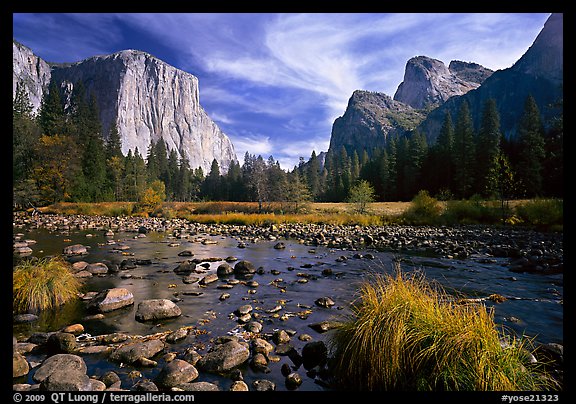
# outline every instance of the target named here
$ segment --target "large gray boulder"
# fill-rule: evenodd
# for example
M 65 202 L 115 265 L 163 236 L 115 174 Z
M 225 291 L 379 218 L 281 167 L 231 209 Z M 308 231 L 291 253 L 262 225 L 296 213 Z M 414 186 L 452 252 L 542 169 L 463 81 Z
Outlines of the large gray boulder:
M 188 383 L 196 379 L 199 374 L 196 368 L 186 361 L 179 359 L 175 359 L 164 366 L 158 375 L 155 380 L 155 384 L 168 388 L 175 387 L 183 383 Z
M 256 273 L 256 267 L 249 261 L 245 260 L 241 260 L 236 263 L 234 267 L 234 274 L 241 275 L 252 274 Z
M 165 299 L 153 299 L 149 300 L 146 300 L 139 303 L 135 317 L 137 321 L 143 322 L 146 321 L 154 321 L 172 318 L 180 316 L 182 313 L 180 308 L 172 301 Z
M 39 383 L 42 390 L 57 391 L 88 391 L 92 390 L 92 385 L 90 379 L 86 373 L 87 367 L 83 359 L 77 355 L 67 354 L 57 354 L 46 359 L 34 374 L 33 380 Z
M 249 348 L 247 344 L 233 340 L 221 344 L 217 344 L 197 362 L 197 367 L 202 371 L 214 373 L 225 373 L 246 362 L 250 356 Z
M 143 358 L 148 359 L 154 356 L 160 352 L 165 348 L 165 344 L 160 340 L 154 339 L 142 342 L 134 342 L 122 345 L 115 350 L 110 356 L 111 361 L 122 363 L 134 363 Z
M 83 255 L 88 254 L 88 251 L 86 246 L 79 244 L 73 244 L 75 245 L 66 246 L 63 250 L 63 254 L 66 255 L 70 256 L 79 255 Z
M 122 288 L 110 288 L 112 289 L 107 289 L 101 292 L 88 302 L 87 307 L 88 312 L 105 313 L 125 307 L 129 306 L 134 304 L 134 296 L 128 289 Z

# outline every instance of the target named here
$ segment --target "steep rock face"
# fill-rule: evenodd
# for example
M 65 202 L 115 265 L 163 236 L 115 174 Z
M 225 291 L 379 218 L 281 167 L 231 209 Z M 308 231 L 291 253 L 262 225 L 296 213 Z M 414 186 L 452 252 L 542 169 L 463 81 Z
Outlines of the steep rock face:
M 41 104 L 43 94 L 48 88 L 51 78 L 51 68 L 45 61 L 38 57 L 27 47 L 13 40 L 13 99 L 15 96 L 18 82 L 22 81 L 24 84 L 33 108 L 33 113 L 36 114 Z
M 512 70 L 536 77 L 544 77 L 548 80 L 558 83 L 562 83 L 563 79 L 563 13 L 555 13 L 550 16 L 539 34 L 532 45 L 522 57 L 513 65 Z
M 198 79 L 193 75 L 178 69 L 144 52 L 132 50 L 127 50 L 104 56 L 96 56 L 73 64 L 49 64 L 33 54 L 31 50 L 14 41 L 13 56 L 14 61 L 13 86 L 15 96 L 17 82 L 24 79 L 31 100 L 37 111 L 40 105 L 43 92 L 48 90 L 50 80 L 54 80 L 65 94 L 70 94 L 75 83 L 82 81 L 88 94 L 93 94 L 97 101 L 104 137 L 108 135 L 110 127 L 116 122 L 121 137 L 123 154 L 136 149 L 145 157 L 150 143 L 163 138 L 169 150 L 177 150 L 178 157 L 187 156 L 191 168 L 201 167 L 207 174 L 214 159 L 218 161 L 221 173 L 227 172 L 229 165 L 236 157 L 232 142 L 210 118 L 200 104 Z
M 464 81 L 471 83 L 482 84 L 487 78 L 491 76 L 494 71 L 490 69 L 484 67 L 476 63 L 454 60 L 450 62 L 448 69 L 452 74 Z
M 144 156 L 151 141 L 157 142 L 162 136 L 169 150 L 175 149 L 179 154 L 187 157 L 192 168 L 201 167 L 207 173 L 214 157 L 218 162 L 222 171 L 226 172 L 231 162 L 236 159 L 234 149 L 230 140 L 209 117 L 200 104 L 198 79 L 193 75 L 169 65 L 147 53 L 133 50 L 127 50 L 109 55 L 93 57 L 77 63 L 54 69 L 53 76 L 59 83 L 68 82 L 73 84 L 81 80 L 89 92 L 95 95 L 97 99 L 104 133 L 107 134 L 112 124 L 116 121 L 122 141 L 122 149 L 125 154 L 130 150 L 138 149 Z
M 419 130 L 426 134 L 429 143 L 434 142 L 440 130 L 445 114 L 450 113 L 454 121 L 461 104 L 464 100 L 468 102 L 475 128 L 479 129 L 483 106 L 490 97 L 495 100 L 500 116 L 501 131 L 509 138 L 515 136 L 518 124 L 523 113 L 525 100 L 528 95 L 533 96 L 539 108 L 544 125 L 550 124 L 550 119 L 561 113 L 561 108 L 553 106 L 563 98 L 563 14 L 552 14 L 530 48 L 512 67 L 495 72 L 483 82 L 481 86 L 461 96 L 452 98 L 442 105 L 431 112 L 419 126 Z
M 386 139 L 390 136 L 396 136 L 402 134 L 406 131 L 415 128 L 424 117 L 423 113 L 401 102 L 395 100 L 383 93 L 356 90 L 350 98 L 346 111 L 343 116 L 336 119 L 333 125 L 329 150 L 337 153 L 343 145 L 348 151 L 357 150 L 359 155 L 364 148 L 368 151 L 376 147 L 383 147 L 386 143 Z
M 417 56 L 409 60 L 406 65 L 404 80 L 399 86 L 394 96 L 394 100 L 402 102 L 418 109 L 439 105 L 456 95 L 461 95 L 479 86 L 484 76 L 491 71 L 477 64 L 461 62 L 451 63 L 453 70 L 446 67 L 442 61 L 423 56 Z

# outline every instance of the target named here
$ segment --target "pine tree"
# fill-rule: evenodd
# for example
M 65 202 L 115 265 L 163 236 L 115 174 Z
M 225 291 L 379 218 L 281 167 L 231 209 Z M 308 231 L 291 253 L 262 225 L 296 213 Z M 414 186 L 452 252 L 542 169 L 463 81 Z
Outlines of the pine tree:
M 405 170 L 406 174 L 405 180 L 406 184 L 406 195 L 409 197 L 415 196 L 422 186 L 421 177 L 421 170 L 428 151 L 426 137 L 417 130 L 415 130 L 408 141 L 408 151 Z
M 346 148 L 342 145 L 338 158 L 337 163 L 338 168 L 337 172 L 338 174 L 336 185 L 336 201 L 340 202 L 341 201 L 345 200 L 348 194 L 351 183 L 351 161 L 348 155 Z
M 65 124 L 65 117 L 64 110 L 59 91 L 55 81 L 51 81 L 48 93 L 44 94 L 42 101 L 38 118 L 40 126 L 44 134 L 48 135 L 61 134 L 64 132 Z
M 166 184 L 171 180 L 169 180 L 168 159 L 168 152 L 166 144 L 163 138 L 160 137 L 155 146 L 155 153 L 158 164 L 159 178 L 161 180 Z
M 563 188 L 564 184 L 563 177 L 563 99 L 552 105 L 560 109 L 559 114 L 552 120 L 550 129 L 547 134 L 545 140 L 545 148 L 546 156 L 543 164 L 544 176 L 546 180 L 544 184 L 544 192 L 548 195 L 558 197 L 563 197 Z
M 204 182 L 203 192 L 206 197 L 210 200 L 220 200 L 220 196 L 221 194 L 220 190 L 221 184 L 221 177 L 220 172 L 219 165 L 216 159 L 213 159 L 210 171 Z
M 230 165 L 227 174 L 226 172 L 227 194 L 227 199 L 231 201 L 241 201 L 244 194 L 244 190 L 242 178 L 242 172 L 241 168 L 239 164 L 236 160 L 233 160 Z
M 454 139 L 453 158 L 455 169 L 454 178 L 455 190 L 458 196 L 462 198 L 466 198 L 470 196 L 473 188 L 474 180 L 475 157 L 474 140 L 474 131 L 471 114 L 469 108 L 468 102 L 466 100 L 461 103 L 454 132 Z
M 40 136 L 40 129 L 34 119 L 32 112 L 33 108 L 26 91 L 23 82 L 18 82 L 15 97 L 13 101 L 13 138 L 12 136 L 13 156 L 12 160 L 13 166 L 13 185 L 17 186 L 20 182 L 25 180 L 29 176 L 35 158 L 34 147 Z
M 396 174 L 397 192 L 399 200 L 405 200 L 410 199 L 410 196 L 408 188 L 408 181 L 407 179 L 410 174 L 408 171 L 409 153 L 409 142 L 406 136 L 402 136 L 398 141 L 396 147 Z
M 451 112 L 447 111 L 435 145 L 436 157 L 437 166 L 435 171 L 438 173 L 437 182 L 437 187 L 441 190 L 450 190 L 454 188 L 453 180 L 455 168 L 454 165 L 454 129 L 450 113 Z
M 31 103 L 23 81 L 19 81 L 17 84 L 16 91 L 13 101 L 13 118 L 20 118 L 24 117 L 29 119 L 33 119 L 32 113 L 33 107 Z
M 313 199 L 316 199 L 321 192 L 320 181 L 320 164 L 317 156 L 315 151 L 313 150 L 310 158 L 307 165 L 307 172 L 306 174 L 308 186 Z
M 99 133 L 90 133 L 87 138 L 87 143 L 85 147 L 82 159 L 82 170 L 86 182 L 84 186 L 86 190 L 87 201 L 92 202 L 102 201 L 104 186 L 106 179 L 106 164 L 104 147 L 102 139 Z
M 268 201 L 284 201 L 285 199 L 287 183 L 286 174 L 281 168 L 279 162 L 274 161 L 274 157 L 270 156 L 267 165 L 266 169 L 267 191 L 267 197 Z
M 178 155 L 175 149 L 171 149 L 168 158 L 168 163 L 166 179 L 165 188 L 166 194 L 169 201 L 174 200 L 177 192 L 176 188 L 176 184 L 178 175 L 179 167 L 179 162 Z
M 106 188 L 112 191 L 113 196 L 113 200 L 117 201 L 121 200 L 122 196 L 121 175 L 122 177 L 124 162 L 123 163 L 124 157 L 121 150 L 121 140 L 116 123 L 111 126 L 105 148 L 106 174 Z
M 387 143 L 387 147 L 386 151 L 388 160 L 388 172 L 387 181 L 385 184 L 385 192 L 387 193 L 389 200 L 398 200 L 398 151 L 397 140 L 394 138 L 390 138 Z
M 498 156 L 500 153 L 500 140 L 502 135 L 500 131 L 500 122 L 495 100 L 493 99 L 488 99 L 485 104 L 480 129 L 478 133 L 476 149 L 476 191 L 481 195 L 488 197 L 497 192 L 497 185 L 490 173 L 498 170 Z
M 299 173 L 297 169 L 288 174 L 286 192 L 286 200 L 292 205 L 292 209 L 295 213 L 299 213 L 306 207 L 307 203 L 311 200 L 311 196 L 310 191 L 307 185 L 301 178 Z
M 351 160 L 351 169 L 350 167 L 351 174 L 350 181 L 351 183 L 355 183 L 358 179 L 360 175 L 360 162 L 358 154 L 356 150 L 354 150 Z
M 148 182 L 150 183 L 160 178 L 160 173 L 159 164 L 156 151 L 156 143 L 152 139 L 148 148 L 146 160 L 147 174 Z
M 517 171 L 518 178 L 524 190 L 525 195 L 529 197 L 538 196 L 542 194 L 542 184 L 543 160 L 545 156 L 544 145 L 543 128 L 538 107 L 533 97 L 529 95 L 526 100 L 523 115 L 520 122 L 518 130 L 519 156 Z

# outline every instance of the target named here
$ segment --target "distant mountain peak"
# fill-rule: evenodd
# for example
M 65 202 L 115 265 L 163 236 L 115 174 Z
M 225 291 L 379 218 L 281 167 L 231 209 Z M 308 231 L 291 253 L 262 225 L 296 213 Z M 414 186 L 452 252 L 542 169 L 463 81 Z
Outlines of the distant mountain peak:
M 448 68 L 442 61 L 425 56 L 417 56 L 408 60 L 405 70 L 404 79 L 398 88 L 394 96 L 394 100 L 403 102 L 417 109 L 422 109 L 439 105 L 454 96 L 463 94 L 477 87 L 493 72 L 476 63 L 453 61 Z

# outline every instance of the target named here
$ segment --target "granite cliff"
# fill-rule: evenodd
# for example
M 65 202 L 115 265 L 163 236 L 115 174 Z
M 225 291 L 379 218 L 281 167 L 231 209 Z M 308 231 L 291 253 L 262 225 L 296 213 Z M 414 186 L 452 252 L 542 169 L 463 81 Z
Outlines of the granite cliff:
M 216 158 L 222 172 L 226 172 L 230 164 L 236 157 L 232 142 L 209 117 L 199 102 L 199 86 L 197 77 L 174 67 L 145 52 L 133 50 L 125 50 L 109 55 L 92 57 L 76 63 L 53 65 L 46 70 L 47 63 L 38 58 L 27 48 L 14 44 L 14 93 L 17 81 L 22 80 L 30 83 L 26 87 L 36 90 L 36 94 L 29 90 L 29 95 L 38 94 L 40 87 L 45 91 L 50 80 L 54 80 L 60 88 L 66 88 L 68 92 L 74 84 L 82 81 L 88 93 L 94 95 L 97 101 L 104 137 L 108 134 L 111 126 L 116 123 L 121 137 L 123 153 L 137 149 L 144 157 L 151 142 L 163 138 L 169 150 L 175 149 L 180 157 L 187 156 L 191 168 L 201 167 L 205 173 L 209 172 L 212 161 Z
M 49 64 L 34 54 L 30 49 L 14 40 L 13 43 L 13 98 L 15 97 L 18 82 L 21 81 L 25 87 L 27 93 L 33 108 L 33 113 L 37 113 L 41 103 L 44 92 L 48 90 L 51 77 L 51 68 Z
M 407 104 L 416 109 L 422 109 L 434 107 L 443 103 L 453 96 L 462 95 L 478 87 L 493 72 L 477 64 L 457 61 L 451 61 L 449 68 L 441 61 L 425 56 L 416 56 L 407 61 L 405 71 L 404 80 L 399 86 L 394 96 L 394 100 Z
M 454 120 L 462 102 L 466 100 L 469 104 L 475 128 L 479 127 L 484 102 L 491 98 L 495 99 L 500 115 L 501 131 L 508 137 L 514 136 L 523 111 L 525 99 L 530 94 L 535 98 L 545 123 L 562 112 L 556 105 L 563 98 L 563 14 L 552 14 L 530 48 L 512 67 L 494 72 L 475 63 L 458 61 L 451 61 L 448 67 L 441 61 L 425 56 L 412 57 L 406 64 L 404 80 L 399 86 L 393 99 L 384 93 L 356 90 L 350 99 L 345 114 L 335 120 L 332 129 L 329 152 L 336 152 L 343 146 L 360 152 L 364 149 L 368 151 L 375 147 L 383 147 L 390 136 L 401 136 L 415 129 L 426 135 L 429 144 L 435 142 L 446 113 L 449 112 Z

